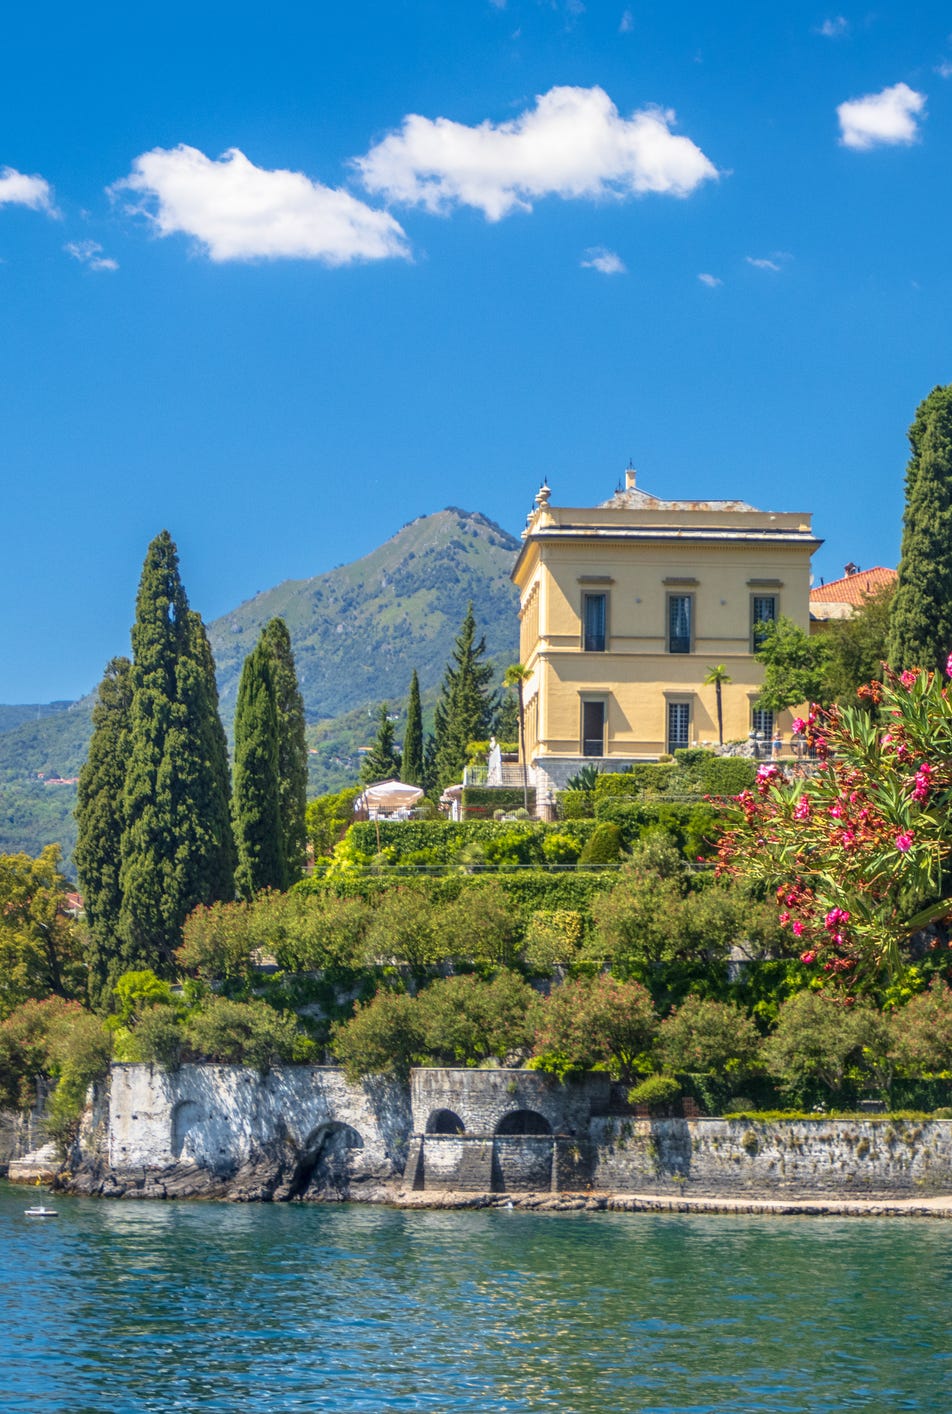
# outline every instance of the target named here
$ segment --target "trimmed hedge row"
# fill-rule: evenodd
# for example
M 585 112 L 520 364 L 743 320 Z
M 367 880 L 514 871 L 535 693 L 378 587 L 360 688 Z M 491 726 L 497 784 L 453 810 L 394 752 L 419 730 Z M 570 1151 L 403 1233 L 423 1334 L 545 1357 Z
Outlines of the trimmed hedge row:
M 469 818 L 462 821 L 404 821 L 358 822 L 352 825 L 342 846 L 338 847 L 337 857 L 357 863 L 369 863 L 381 852 L 390 864 L 445 865 L 459 863 L 460 852 L 473 845 L 510 854 L 513 862 L 541 866 L 548 862 L 560 862 L 548 858 L 544 850 L 546 842 L 556 836 L 568 836 L 580 851 L 597 826 L 593 819 L 553 824 L 537 821 L 500 821 Z
M 294 886 L 294 891 L 309 895 L 362 899 L 370 904 L 397 887 L 417 892 L 434 906 L 454 901 L 467 891 L 494 886 L 500 886 L 524 919 L 539 910 L 573 910 L 588 916 L 594 897 L 613 888 L 619 878 L 616 871 L 590 872 L 527 870 L 516 873 L 493 875 L 491 879 L 481 875 L 457 874 L 434 877 L 396 878 L 384 876 L 350 875 L 343 874 L 325 878 L 309 877 Z
M 526 794 L 521 787 L 499 787 L 465 786 L 461 795 L 461 803 L 464 819 L 492 819 L 497 810 L 509 812 L 524 808 L 526 800 Z M 535 787 L 528 787 L 528 808 L 531 814 L 535 808 Z

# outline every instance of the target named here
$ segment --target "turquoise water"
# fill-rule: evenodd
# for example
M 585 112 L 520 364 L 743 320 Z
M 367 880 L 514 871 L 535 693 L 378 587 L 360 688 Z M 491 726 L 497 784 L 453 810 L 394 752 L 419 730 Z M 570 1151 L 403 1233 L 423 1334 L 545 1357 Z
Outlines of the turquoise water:
M 9 1414 L 184 1410 L 247 1414 L 263 1411 L 430 1411 L 434 1414 L 626 1411 L 662 1414 L 915 1410 L 941 1414 L 952 1409 L 952 1223 L 636 1215 L 535 1215 L 518 1212 L 405 1212 L 350 1206 L 247 1206 L 51 1200 L 61 1216 L 41 1223 L 22 1216 L 35 1192 L 0 1184 L 0 1409 Z

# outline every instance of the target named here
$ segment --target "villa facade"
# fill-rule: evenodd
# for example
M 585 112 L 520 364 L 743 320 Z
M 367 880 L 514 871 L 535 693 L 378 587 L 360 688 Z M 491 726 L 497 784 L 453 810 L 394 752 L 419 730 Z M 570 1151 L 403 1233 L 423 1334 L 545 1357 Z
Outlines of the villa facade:
M 764 671 L 754 656 L 762 623 L 784 616 L 810 630 L 810 557 L 822 542 L 814 537 L 809 514 L 761 511 L 739 501 L 678 501 L 661 499 L 640 490 L 630 469 L 624 487 L 594 509 L 553 506 L 548 486 L 539 490 L 512 576 L 520 592 L 520 659 L 530 674 L 524 687 L 526 754 L 542 804 L 587 762 L 609 770 L 694 745 L 718 744 L 717 689 L 704 681 L 714 667 L 724 668 L 721 692 L 724 742 L 746 741 L 755 733 L 765 740 L 789 731 L 790 713 L 775 716 L 755 706 Z

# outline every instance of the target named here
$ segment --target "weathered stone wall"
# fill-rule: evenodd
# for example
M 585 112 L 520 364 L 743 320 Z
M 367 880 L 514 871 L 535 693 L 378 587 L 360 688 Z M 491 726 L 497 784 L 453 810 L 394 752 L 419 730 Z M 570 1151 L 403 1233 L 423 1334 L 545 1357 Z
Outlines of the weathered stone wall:
M 807 1193 L 848 1194 L 952 1191 L 952 1121 L 813 1120 L 764 1123 L 742 1120 L 645 1120 L 597 1117 L 592 1120 L 592 1184 L 595 1189 L 619 1191 L 667 1191 L 675 1187 L 686 1194 L 709 1195 Z
M 578 1191 L 696 1195 L 703 1198 L 952 1194 L 952 1122 L 881 1119 L 777 1122 L 637 1119 L 608 1114 L 608 1078 L 596 1075 L 564 1086 L 542 1073 L 507 1070 L 419 1069 L 408 1086 L 381 1079 L 351 1086 L 338 1068 L 297 1066 L 276 1069 L 263 1076 L 247 1067 L 195 1065 L 170 1073 L 149 1066 L 114 1065 L 109 1088 L 95 1096 L 72 1161 L 75 1191 L 146 1197 L 199 1195 L 259 1199 L 393 1196 L 398 1188 L 470 1192 Z M 540 1132 L 521 1132 L 513 1117 L 541 1118 Z M 428 1126 L 440 1114 L 462 1127 L 435 1132 Z
M 562 1084 L 555 1077 L 542 1072 L 511 1069 L 418 1068 L 411 1074 L 411 1107 L 413 1133 L 430 1133 L 432 1117 L 440 1111 L 448 1111 L 458 1116 L 466 1133 L 493 1135 L 504 1117 L 517 1111 L 528 1111 L 543 1116 L 553 1133 L 586 1136 L 591 1114 L 607 1106 L 610 1095 L 610 1081 L 607 1074 L 593 1073 Z
M 350 1144 L 352 1173 L 377 1175 L 402 1170 L 410 1125 L 406 1088 L 383 1080 L 369 1080 L 359 1087 L 348 1084 L 339 1068 L 298 1066 L 273 1069 L 263 1076 L 248 1066 L 187 1065 L 172 1073 L 147 1065 L 117 1064 L 112 1067 L 109 1119 L 108 1165 L 114 1170 L 157 1169 L 189 1163 L 220 1172 L 241 1167 L 256 1150 L 287 1142 L 303 1154 L 325 1140 L 330 1126 L 347 1127 L 360 1139 Z

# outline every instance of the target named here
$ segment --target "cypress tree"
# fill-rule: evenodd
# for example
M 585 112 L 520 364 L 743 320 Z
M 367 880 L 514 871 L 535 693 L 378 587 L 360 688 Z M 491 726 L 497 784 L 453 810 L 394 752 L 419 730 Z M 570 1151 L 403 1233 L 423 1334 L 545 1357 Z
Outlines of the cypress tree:
M 271 656 L 262 637 L 245 660 L 239 686 L 235 719 L 235 749 L 233 807 L 234 833 L 238 860 L 235 878 L 236 892 L 248 900 L 264 888 L 286 889 L 287 882 L 283 842 L 278 764 L 278 725 Z
M 425 779 L 424 745 L 421 701 L 418 676 L 414 668 L 410 684 L 404 740 L 402 767 L 402 778 L 406 783 L 422 787 Z
M 123 796 L 120 883 L 122 897 L 119 926 L 124 965 L 169 974 L 185 916 L 195 905 L 229 897 L 233 890 L 233 844 L 230 827 L 225 739 L 217 713 L 217 696 L 211 652 L 201 619 L 190 611 L 179 574 L 176 547 L 165 530 L 149 545 L 140 581 L 132 637 L 133 653 L 127 765 Z
M 389 719 L 388 706 L 385 702 L 380 706 L 377 735 L 373 748 L 363 759 L 360 770 L 360 780 L 362 784 L 369 784 L 399 777 L 401 769 L 401 755 L 395 748 L 394 735 L 394 723 Z
M 437 787 L 441 790 L 451 783 L 461 779 L 466 760 L 466 748 L 471 741 L 484 739 L 488 736 L 492 710 L 492 703 L 488 685 L 493 675 L 492 665 L 482 661 L 485 653 L 485 638 L 476 639 L 476 625 L 471 602 L 443 677 L 436 709 L 434 765 Z
M 908 434 L 911 450 L 906 476 L 906 504 L 897 587 L 890 614 L 889 662 L 897 670 L 918 667 L 943 671 L 952 646 L 952 385 L 937 388 L 921 403 Z
M 308 754 L 305 733 L 304 703 L 299 688 L 289 632 L 283 619 L 274 617 L 264 628 L 262 640 L 270 656 L 277 722 L 277 764 L 282 841 L 287 887 L 296 882 L 302 875 L 306 859 L 307 836 L 305 818 L 307 799 Z
M 75 856 L 88 927 L 86 950 L 89 1000 L 94 1007 L 107 1006 L 114 981 L 123 970 L 118 933 L 121 900 L 120 875 L 124 783 L 126 774 L 131 696 L 131 662 L 120 656 L 107 665 L 92 714 L 93 730 L 89 751 L 79 776 L 76 813 L 78 834 Z

